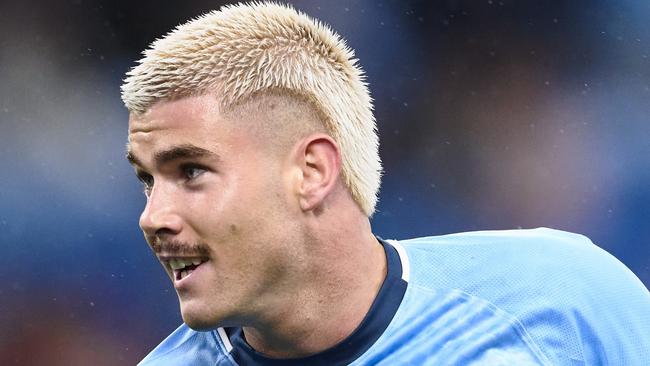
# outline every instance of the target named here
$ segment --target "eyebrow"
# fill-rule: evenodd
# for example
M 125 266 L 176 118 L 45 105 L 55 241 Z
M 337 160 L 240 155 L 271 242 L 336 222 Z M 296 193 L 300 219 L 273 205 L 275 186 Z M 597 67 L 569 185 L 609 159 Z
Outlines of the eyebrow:
M 190 144 L 184 144 L 182 145 L 174 146 L 165 150 L 159 151 L 154 154 L 154 162 L 156 166 L 160 166 L 176 160 L 192 158 L 203 158 L 208 157 L 219 160 L 219 156 L 215 153 L 209 150 Z M 127 147 L 126 159 L 133 165 L 142 167 L 143 165 L 139 159 L 135 156 L 128 146 Z

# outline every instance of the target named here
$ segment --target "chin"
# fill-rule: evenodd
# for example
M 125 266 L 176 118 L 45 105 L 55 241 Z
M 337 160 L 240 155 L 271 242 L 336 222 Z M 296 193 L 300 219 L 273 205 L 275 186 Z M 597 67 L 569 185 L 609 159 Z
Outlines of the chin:
M 214 309 L 209 309 L 204 306 L 196 306 L 199 304 L 187 303 L 181 302 L 181 315 L 185 324 L 194 330 L 199 331 L 213 330 L 222 327 L 229 327 L 241 325 L 240 322 L 231 319 L 225 314 Z
M 183 321 L 193 330 L 200 331 L 212 330 L 222 326 L 220 319 L 216 314 L 212 314 L 203 307 L 192 306 L 195 304 L 184 304 L 181 302 L 180 308 Z
M 182 312 L 182 318 L 185 324 L 189 326 L 192 329 L 198 331 L 203 331 L 212 330 L 217 328 L 221 326 L 220 322 L 209 319 L 207 317 L 199 316 L 199 314 L 186 314 L 186 312 Z
M 183 318 L 186 325 L 193 330 L 198 331 L 208 331 L 216 329 L 220 327 L 219 325 L 207 322 L 188 320 L 184 318 Z

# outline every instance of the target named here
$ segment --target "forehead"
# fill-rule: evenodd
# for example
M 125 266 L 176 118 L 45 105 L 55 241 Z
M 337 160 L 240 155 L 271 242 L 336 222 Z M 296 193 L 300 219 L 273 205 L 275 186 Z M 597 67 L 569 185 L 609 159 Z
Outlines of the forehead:
M 129 135 L 141 132 L 149 132 L 162 130 L 190 128 L 194 129 L 207 127 L 216 123 L 223 120 L 215 97 L 211 95 L 203 95 L 199 96 L 193 96 L 175 100 L 165 101 L 161 101 L 155 104 L 147 110 L 144 114 L 140 115 L 131 114 L 129 120 Z
M 129 119 L 128 144 L 129 149 L 136 152 L 143 149 L 157 149 L 172 144 L 192 144 L 209 148 L 213 145 L 217 145 L 225 143 L 230 143 L 229 139 L 233 138 L 235 133 L 234 124 L 221 114 L 215 96 L 211 95 L 202 95 L 183 98 L 176 100 L 158 102 L 141 115 L 131 115 Z

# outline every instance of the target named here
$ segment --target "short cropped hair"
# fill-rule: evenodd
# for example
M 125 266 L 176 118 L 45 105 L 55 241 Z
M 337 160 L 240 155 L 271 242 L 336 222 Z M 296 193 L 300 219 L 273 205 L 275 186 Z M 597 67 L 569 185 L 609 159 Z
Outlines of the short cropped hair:
M 122 99 L 130 113 L 140 116 L 157 102 L 217 91 L 221 107 L 225 110 L 257 94 L 272 90 L 306 98 L 323 118 L 322 122 L 326 130 L 340 147 L 342 160 L 342 178 L 352 197 L 366 215 L 371 216 L 375 209 L 382 171 L 378 150 L 378 138 L 372 103 L 363 73 L 346 42 L 328 27 L 287 5 L 269 2 L 254 2 L 246 4 L 228 5 L 199 17 L 177 27 L 162 38 L 155 40 L 143 54 L 137 65 L 128 72 L 121 89 Z

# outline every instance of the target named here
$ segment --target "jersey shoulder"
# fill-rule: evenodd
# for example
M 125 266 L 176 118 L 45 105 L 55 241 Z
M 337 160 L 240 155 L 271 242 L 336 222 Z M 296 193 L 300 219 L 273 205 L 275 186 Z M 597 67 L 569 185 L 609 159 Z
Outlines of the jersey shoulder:
M 647 292 L 640 280 L 619 260 L 594 244 L 585 236 L 568 232 L 544 228 L 525 230 L 483 231 L 461 233 L 399 241 L 405 248 L 412 263 L 412 281 L 427 287 L 458 288 L 485 293 L 497 292 L 501 289 L 534 288 L 544 292 L 562 290 L 566 296 L 581 295 L 598 289 L 618 292 L 621 286 L 635 292 Z
M 189 364 L 199 366 L 232 365 L 236 365 L 224 349 L 223 345 L 214 331 L 209 331 L 201 332 L 190 329 L 186 324 L 182 324 L 164 340 L 141 361 L 138 366 L 162 365 L 175 366 L 187 365 Z
M 528 230 L 470 232 L 400 241 L 406 251 L 410 265 L 410 284 L 438 291 L 458 291 L 488 302 L 516 319 L 554 363 L 562 364 L 561 359 L 570 359 L 575 362 L 596 363 L 604 357 L 621 364 L 634 364 L 650 357 L 650 294 L 638 278 L 622 263 L 582 235 L 544 228 Z

